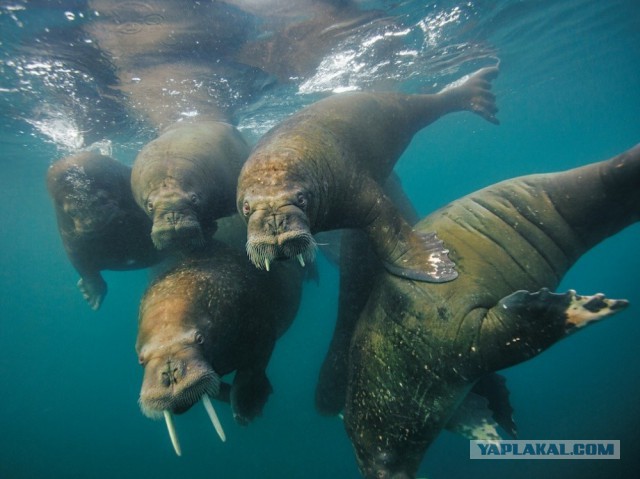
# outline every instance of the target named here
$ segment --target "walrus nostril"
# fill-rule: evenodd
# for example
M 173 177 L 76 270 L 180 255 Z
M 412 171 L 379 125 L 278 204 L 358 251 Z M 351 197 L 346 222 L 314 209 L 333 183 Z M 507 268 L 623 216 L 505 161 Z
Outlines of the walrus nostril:
M 176 212 L 170 212 L 166 214 L 165 215 L 165 220 L 167 224 L 174 225 L 176 224 L 178 220 L 178 216 Z
M 167 361 L 165 368 L 160 372 L 160 379 L 163 386 L 168 387 L 179 382 L 182 376 L 182 372 L 179 366 L 171 361 Z

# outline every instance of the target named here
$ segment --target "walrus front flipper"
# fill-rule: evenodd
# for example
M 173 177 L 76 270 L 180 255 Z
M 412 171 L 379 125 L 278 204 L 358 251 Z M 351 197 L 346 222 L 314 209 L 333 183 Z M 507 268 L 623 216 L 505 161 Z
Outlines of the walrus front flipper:
M 407 279 L 427 282 L 440 283 L 454 280 L 458 275 L 455 269 L 455 264 L 448 257 L 448 251 L 435 233 L 424 233 L 413 230 L 392 202 L 381 190 L 375 182 L 365 180 L 356 203 L 367 213 L 361 220 L 362 226 L 367 234 L 377 255 L 389 273 Z
M 264 370 L 247 369 L 237 370 L 230 393 L 230 401 L 235 421 L 241 425 L 248 425 L 253 419 L 261 414 L 269 396 L 273 390 L 271 384 L 266 375 Z
M 559 340 L 587 325 L 623 310 L 628 306 L 628 301 L 608 299 L 602 293 L 591 296 L 582 296 L 571 290 L 563 294 L 552 293 L 546 288 L 538 292 L 518 291 L 504 298 L 494 307 L 489 310 L 482 324 L 477 340 L 478 350 L 483 355 L 483 366 L 490 371 L 502 369 L 524 361 L 538 354 Z
M 77 284 L 78 288 L 89 305 L 94 311 L 99 309 L 107 293 L 107 285 L 99 272 L 96 275 L 90 278 L 86 276 L 81 277 Z
M 393 262 L 383 261 L 384 267 L 392 274 L 405 278 L 420 281 L 439 283 L 451 281 L 457 278 L 458 274 L 455 268 L 455 264 L 448 256 L 449 250 L 444 247 L 443 242 L 439 239 L 435 233 L 422 233 L 412 232 L 412 236 L 416 236 L 421 243 L 407 249 Z M 415 239 L 411 238 L 408 240 L 415 243 Z

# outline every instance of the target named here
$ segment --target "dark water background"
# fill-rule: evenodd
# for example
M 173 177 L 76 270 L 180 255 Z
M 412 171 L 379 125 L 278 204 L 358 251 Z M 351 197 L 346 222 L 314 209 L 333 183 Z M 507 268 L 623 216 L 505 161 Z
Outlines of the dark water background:
M 221 444 L 200 407 L 176 419 L 184 456 L 175 457 L 163 424 L 143 418 L 136 404 L 142 376 L 134 350 L 138 301 L 146 285 L 148 272 L 105 273 L 110 291 L 99 313 L 88 309 L 75 287 L 77 276 L 64 255 L 43 181 L 49 164 L 73 150 L 70 142 L 48 134 L 37 120 L 69 120 L 63 109 L 58 117 L 35 107 L 56 103 L 46 82 L 17 75 L 15 47 L 49 24 L 65 24 L 78 2 L 0 3 L 1 50 L 0 110 L 0 259 L 0 478 L 7 478 L 298 478 L 358 478 L 353 452 L 340 420 L 319 417 L 312 406 L 315 381 L 333 326 L 337 293 L 337 270 L 320 259 L 320 285 L 308 284 L 297 320 L 277 346 L 267 372 L 275 389 L 261 417 L 245 429 L 235 425 L 227 405 L 217 406 L 228 440 Z M 640 142 L 640 4 L 636 1 L 574 1 L 416 2 L 374 4 L 411 20 L 449 14 L 450 23 L 433 23 L 433 61 L 396 68 L 407 79 L 403 89 L 422 88 L 420 71 L 431 85 L 467 72 L 474 65 L 455 58 L 452 69 L 428 76 L 435 57 L 478 40 L 489 46 L 493 54 L 501 58 L 501 75 L 495 82 L 501 125 L 497 128 L 470 114 L 461 113 L 445 117 L 419 134 L 396 168 L 421 215 L 485 185 L 518 175 L 560 170 L 608 158 Z M 620 439 L 620 461 L 470 461 L 468 441 L 444 431 L 428 452 L 419 472 L 431 478 L 632 478 L 640 474 L 640 354 L 639 225 L 633 226 L 588 252 L 569 273 L 558 290 L 574 289 L 583 294 L 600 293 L 631 300 L 631 308 L 558 344 L 539 357 L 505 371 L 521 439 Z M 299 85 L 272 93 L 271 104 L 240 121 L 247 135 L 259 136 L 267 118 L 283 116 L 294 109 L 287 95 Z M 134 131 L 123 141 L 113 140 L 114 156 L 130 164 L 146 133 Z M 340 81 L 367 87 L 367 70 L 361 77 Z M 297 95 L 295 108 L 314 96 Z

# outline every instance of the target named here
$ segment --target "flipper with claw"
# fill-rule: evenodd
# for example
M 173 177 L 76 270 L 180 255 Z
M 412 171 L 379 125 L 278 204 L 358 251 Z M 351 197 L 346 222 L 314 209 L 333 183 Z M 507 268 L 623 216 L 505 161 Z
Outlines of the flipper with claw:
M 551 292 L 545 288 L 538 292 L 518 291 L 502 299 L 494 308 L 490 309 L 481 327 L 477 342 L 478 350 L 482 352 L 486 367 L 491 371 L 501 369 L 526 360 L 538 354 L 560 340 L 587 325 L 621 311 L 628 306 L 628 301 L 607 298 L 602 294 L 587 296 L 578 295 L 573 289 L 561 294 Z

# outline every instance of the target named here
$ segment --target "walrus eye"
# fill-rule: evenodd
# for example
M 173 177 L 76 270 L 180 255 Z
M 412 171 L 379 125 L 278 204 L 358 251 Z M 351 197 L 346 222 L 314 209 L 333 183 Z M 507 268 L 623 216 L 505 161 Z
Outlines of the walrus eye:
M 145 361 L 144 362 L 144 358 L 141 354 L 138 358 L 138 361 L 140 365 L 144 365 Z
M 298 207 L 302 208 L 300 209 L 305 209 L 307 206 L 307 199 L 303 192 L 299 192 L 297 195 L 297 199 L 296 197 Z
M 194 193 L 190 195 L 190 199 L 191 203 L 196 204 L 198 204 L 199 200 L 198 195 Z
M 204 342 L 204 336 L 200 333 L 196 333 L 195 338 L 196 343 L 202 345 Z
M 244 215 L 247 216 L 250 214 L 251 210 L 248 200 L 243 202 L 242 210 Z
M 153 203 L 150 201 L 148 201 L 147 204 L 147 208 L 149 212 L 152 212 L 154 207 Z

